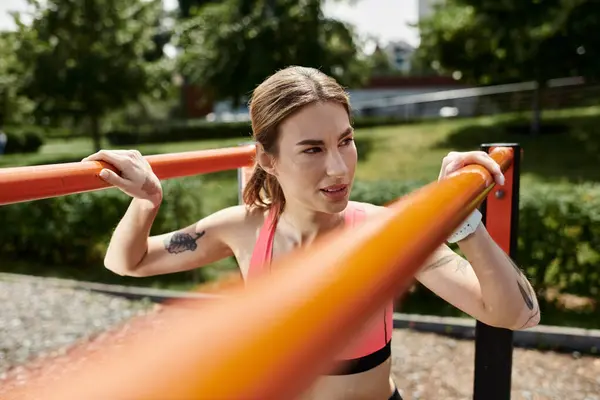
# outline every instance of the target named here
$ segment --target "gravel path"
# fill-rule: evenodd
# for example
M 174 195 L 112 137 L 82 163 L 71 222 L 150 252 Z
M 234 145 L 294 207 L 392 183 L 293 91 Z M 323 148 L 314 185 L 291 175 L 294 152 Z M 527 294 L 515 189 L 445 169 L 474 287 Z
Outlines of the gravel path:
M 16 375 L 21 381 L 27 378 L 28 369 L 11 367 L 22 365 L 28 359 L 42 356 L 60 360 L 67 347 L 76 340 L 87 338 L 97 347 L 107 338 L 102 332 L 135 316 L 141 316 L 153 309 L 152 305 L 74 289 L 50 287 L 34 282 L 0 282 L 0 398 L 2 398 L 2 382 L 6 388 L 8 378 L 13 382 Z M 474 349 L 472 341 L 463 341 L 432 334 L 419 333 L 405 330 L 395 330 L 393 343 L 394 371 L 396 382 L 405 400 L 428 399 L 457 400 L 470 399 L 472 395 Z M 544 400 L 548 399 L 589 400 L 600 400 L 600 357 L 583 357 L 530 350 L 515 349 L 513 359 L 513 383 L 512 400 Z

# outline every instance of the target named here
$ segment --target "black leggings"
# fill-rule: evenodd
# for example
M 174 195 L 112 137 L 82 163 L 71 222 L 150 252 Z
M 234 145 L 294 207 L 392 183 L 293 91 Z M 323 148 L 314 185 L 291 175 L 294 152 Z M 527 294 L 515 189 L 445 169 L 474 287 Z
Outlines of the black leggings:
M 394 392 L 390 397 L 389 400 L 402 400 L 402 398 L 398 390 L 396 388 Z

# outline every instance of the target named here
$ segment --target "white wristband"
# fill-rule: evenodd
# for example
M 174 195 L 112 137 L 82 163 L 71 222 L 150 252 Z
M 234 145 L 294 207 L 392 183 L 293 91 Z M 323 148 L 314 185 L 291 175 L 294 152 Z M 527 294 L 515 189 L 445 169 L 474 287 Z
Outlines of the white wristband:
M 470 235 L 475 232 L 480 223 L 482 219 L 482 214 L 476 208 L 463 223 L 447 240 L 448 243 L 455 243 L 464 239 Z

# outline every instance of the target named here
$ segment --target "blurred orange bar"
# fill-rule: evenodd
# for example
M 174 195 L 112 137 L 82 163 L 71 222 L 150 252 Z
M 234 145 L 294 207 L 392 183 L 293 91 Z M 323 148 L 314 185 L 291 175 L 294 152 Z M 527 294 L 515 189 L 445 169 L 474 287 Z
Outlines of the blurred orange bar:
M 442 244 L 493 187 L 492 176 L 480 166 L 468 166 L 443 180 L 430 184 L 406 196 L 388 209 L 382 209 L 382 215 L 368 219 L 361 227 L 333 232 L 310 246 L 281 258 L 273 264 L 273 272 L 240 290 L 229 292 L 227 298 L 184 311 L 167 309 L 161 319 L 164 329 L 159 332 L 140 332 L 128 338 L 126 346 L 100 351 L 77 360 L 78 370 L 71 370 L 62 377 L 55 376 L 37 384 L 44 400 L 97 399 L 159 400 L 225 399 L 262 400 L 295 398 L 331 365 L 332 360 L 349 342 L 364 322 L 382 308 L 386 302 L 406 290 L 418 270 L 434 250 Z M 492 155 L 505 170 L 512 158 L 512 149 L 497 148 Z M 20 392 L 20 397 L 3 395 L 3 399 L 31 398 Z
M 15 203 L 97 190 L 111 187 L 98 176 L 102 168 L 108 168 L 118 173 L 111 165 L 102 162 L 90 161 L 48 165 L 5 168 L 0 169 L 0 206 Z M 236 147 L 145 156 L 155 173 L 161 180 L 228 170 L 252 165 L 255 152 L 255 145 L 249 145 Z

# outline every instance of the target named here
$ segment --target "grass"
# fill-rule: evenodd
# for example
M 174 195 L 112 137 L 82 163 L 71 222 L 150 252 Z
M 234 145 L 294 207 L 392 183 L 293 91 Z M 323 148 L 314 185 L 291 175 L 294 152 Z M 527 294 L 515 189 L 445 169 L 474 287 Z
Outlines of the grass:
M 359 164 L 356 175 L 357 180 L 403 180 L 432 181 L 437 178 L 442 159 L 449 151 L 461 151 L 478 150 L 481 143 L 500 142 L 516 142 L 521 144 L 524 150 L 523 169 L 523 180 L 578 183 L 584 181 L 600 182 L 600 133 L 597 128 L 600 124 L 600 106 L 561 111 L 545 112 L 543 132 L 538 138 L 522 133 L 528 125 L 527 115 L 507 115 L 466 119 L 442 120 L 431 122 L 357 130 L 356 137 L 359 154 Z M 49 140 L 36 154 L 22 154 L 0 156 L 0 167 L 44 164 L 77 161 L 93 152 L 92 142 L 84 137 L 67 140 Z M 135 147 L 145 155 L 236 146 L 245 139 L 234 139 L 194 141 L 159 144 L 144 144 Z M 207 175 L 208 180 L 228 185 L 236 180 L 235 171 Z M 128 146 L 111 146 L 109 148 L 128 148 Z
M 528 124 L 527 115 L 508 115 L 467 119 L 445 120 L 415 124 L 356 130 L 356 139 L 360 156 L 356 179 L 369 181 L 388 180 L 432 181 L 437 179 L 442 158 L 450 151 L 478 150 L 480 143 L 501 142 L 516 142 L 521 144 L 524 150 L 522 185 L 537 181 L 575 184 L 586 181 L 600 182 L 600 133 L 597 128 L 600 124 L 600 106 L 573 110 L 545 112 L 541 136 L 533 137 L 525 133 Z M 77 161 L 94 151 L 90 140 L 83 138 L 67 140 L 50 140 L 35 154 L 0 156 L 0 167 L 55 163 Z M 206 208 L 209 213 L 222 208 L 224 199 L 237 187 L 235 170 L 205 175 Z M 144 154 L 153 154 L 236 146 L 243 139 L 229 139 L 141 145 L 136 147 Z M 550 307 L 546 311 L 543 323 L 550 324 L 600 328 L 598 311 L 580 312 Z M 415 302 L 406 301 L 403 306 L 403 312 L 434 313 L 445 315 L 461 315 L 453 308 L 448 306 L 440 308 L 439 303 Z M 235 264 L 231 259 L 209 266 L 211 278 L 217 279 L 222 272 L 228 272 L 235 268 Z M 154 281 L 145 283 L 150 286 L 165 286 L 158 280 Z M 185 285 L 171 288 L 185 290 L 192 286 Z

